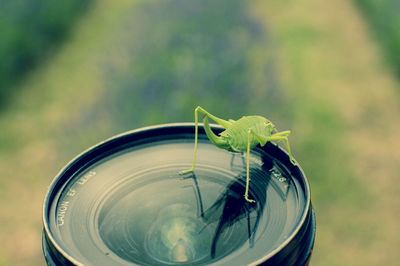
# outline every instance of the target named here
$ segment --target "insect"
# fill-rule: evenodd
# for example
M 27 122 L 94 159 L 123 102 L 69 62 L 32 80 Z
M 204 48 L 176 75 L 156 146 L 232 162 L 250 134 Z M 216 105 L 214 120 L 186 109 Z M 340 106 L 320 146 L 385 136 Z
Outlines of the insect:
M 198 119 L 199 113 L 204 115 L 203 121 L 206 134 L 211 142 L 218 147 L 233 152 L 237 152 L 241 153 L 246 152 L 246 184 L 244 197 L 247 202 L 253 203 L 255 200 L 249 198 L 250 176 L 250 150 L 254 148 L 258 145 L 263 146 L 270 141 L 281 141 L 285 144 L 291 160 L 295 165 L 295 162 L 290 149 L 288 138 L 290 130 L 278 132 L 273 123 L 264 117 L 260 116 L 244 116 L 237 120 L 224 120 L 213 115 L 198 105 L 194 112 L 195 120 L 195 134 L 194 155 L 191 168 L 180 172 L 181 175 L 195 171 L 197 156 L 198 132 Z M 215 134 L 210 127 L 209 122 L 209 118 L 226 129 L 218 135 Z

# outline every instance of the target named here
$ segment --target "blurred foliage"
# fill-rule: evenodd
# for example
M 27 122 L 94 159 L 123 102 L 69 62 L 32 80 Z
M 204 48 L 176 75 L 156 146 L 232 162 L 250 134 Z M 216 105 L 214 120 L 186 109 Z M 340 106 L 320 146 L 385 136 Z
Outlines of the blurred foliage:
M 267 34 L 259 23 L 248 15 L 248 4 L 242 0 L 198 1 L 174 0 L 172 1 L 157 1 L 140 4 L 132 12 L 129 35 L 135 37 L 128 41 L 127 67 L 121 71 L 105 70 L 105 75 L 109 81 L 109 94 L 103 106 L 108 106 L 107 110 L 114 110 L 115 121 L 123 126 L 122 130 L 150 124 L 193 120 L 193 110 L 196 105 L 201 105 L 220 116 L 238 118 L 246 111 L 273 114 L 278 112 L 281 101 L 277 96 L 277 86 L 272 58 L 265 58 L 265 64 L 258 70 L 269 75 L 263 75 L 262 81 L 256 84 L 251 60 L 251 56 L 258 45 L 268 49 Z M 269 97 L 261 97 L 264 101 L 260 104 L 255 93 L 258 90 Z M 257 54 L 262 59 L 266 54 Z
M 12 86 L 22 78 L 24 74 L 36 64 L 44 59 L 55 46 L 67 33 L 72 23 L 83 10 L 87 7 L 89 0 L 58 1 L 48 0 L 0 0 L 0 7 L 0 104 L 4 104 L 8 95 L 12 91 Z
M 366 19 L 369 23 L 377 40 L 381 45 L 387 61 L 393 68 L 398 78 L 400 78 L 400 6 L 400 0 L 356 0 L 361 9 L 364 13 Z

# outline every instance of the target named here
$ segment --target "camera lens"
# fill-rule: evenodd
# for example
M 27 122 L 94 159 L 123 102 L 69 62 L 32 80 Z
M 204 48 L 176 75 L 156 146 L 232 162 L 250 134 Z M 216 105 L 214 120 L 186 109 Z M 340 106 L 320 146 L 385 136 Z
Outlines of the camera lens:
M 291 163 L 286 153 L 271 143 L 253 150 L 250 159 L 251 165 L 250 174 L 251 178 L 250 195 L 257 202 L 249 203 L 244 200 L 246 169 L 243 155 L 222 150 L 209 143 L 204 132 L 200 129 L 196 170 L 192 174 L 180 175 L 179 171 L 190 168 L 193 156 L 194 124 L 169 124 L 132 131 L 116 136 L 93 147 L 72 160 L 54 179 L 45 198 L 44 209 L 43 251 L 48 265 L 261 265 L 305 265 L 310 257 L 315 235 L 315 219 L 311 207 L 309 186 L 301 169 Z M 215 133 L 222 130 L 218 127 L 214 127 Z

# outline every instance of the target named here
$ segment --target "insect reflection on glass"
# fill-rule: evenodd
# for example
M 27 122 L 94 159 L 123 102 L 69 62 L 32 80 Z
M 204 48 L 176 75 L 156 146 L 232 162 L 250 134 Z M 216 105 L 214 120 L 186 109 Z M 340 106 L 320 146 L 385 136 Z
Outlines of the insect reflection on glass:
M 257 204 L 246 204 L 242 197 L 245 189 L 244 185 L 247 173 L 240 173 L 235 180 L 229 183 L 221 194 L 210 207 L 204 210 L 201 196 L 201 192 L 198 184 L 196 175 L 194 173 L 189 177 L 193 178 L 196 197 L 198 204 L 199 216 L 207 223 L 206 227 L 210 226 L 215 229 L 211 244 L 210 257 L 214 258 L 217 253 L 228 248 L 224 245 L 228 242 L 230 246 L 236 246 L 234 242 L 239 245 L 248 239 L 250 247 L 254 245 L 256 233 L 267 202 L 267 188 L 271 181 L 271 177 L 266 175 L 274 165 L 270 161 L 266 161 L 262 168 L 263 169 L 251 168 L 251 174 L 258 185 L 250 191 L 250 195 L 257 197 Z M 235 238 L 227 240 L 231 235 L 227 232 L 235 230 Z M 240 228 L 246 229 L 248 234 L 243 234 Z M 241 227 L 245 222 L 245 227 Z
M 246 186 L 244 196 L 247 202 L 254 203 L 254 199 L 249 199 L 250 175 L 250 150 L 254 148 L 258 145 L 264 146 L 268 141 L 282 141 L 285 145 L 293 165 L 295 162 L 290 149 L 288 138 L 290 131 L 284 131 L 278 132 L 273 123 L 264 117 L 260 116 L 244 116 L 237 120 L 225 120 L 217 117 L 211 114 L 201 107 L 199 105 L 195 110 L 195 135 L 194 156 L 191 168 L 180 172 L 180 174 L 184 174 L 192 172 L 195 170 L 197 155 L 198 133 L 198 119 L 199 113 L 204 114 L 204 128 L 207 136 L 212 143 L 218 147 L 233 152 L 246 152 Z M 218 136 L 210 129 L 208 118 L 225 128 Z

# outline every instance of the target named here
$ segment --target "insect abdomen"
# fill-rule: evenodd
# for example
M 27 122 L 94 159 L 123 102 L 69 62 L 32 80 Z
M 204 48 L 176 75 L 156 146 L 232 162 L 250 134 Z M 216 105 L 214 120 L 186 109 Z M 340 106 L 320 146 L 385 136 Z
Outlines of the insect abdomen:
M 271 122 L 265 118 L 260 116 L 244 116 L 235 122 L 220 135 L 226 137 L 233 151 L 242 152 L 246 151 L 247 147 L 248 139 L 248 132 L 250 128 L 254 133 L 262 135 L 266 135 L 266 124 Z M 250 145 L 251 150 L 259 143 L 255 137 L 251 134 Z

